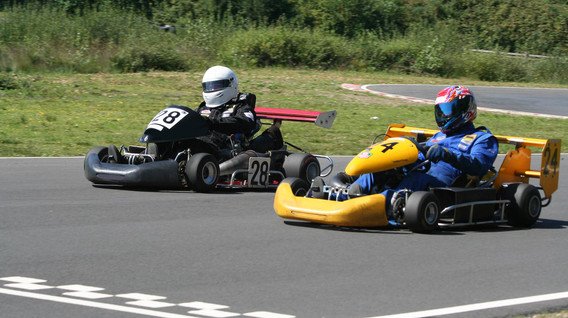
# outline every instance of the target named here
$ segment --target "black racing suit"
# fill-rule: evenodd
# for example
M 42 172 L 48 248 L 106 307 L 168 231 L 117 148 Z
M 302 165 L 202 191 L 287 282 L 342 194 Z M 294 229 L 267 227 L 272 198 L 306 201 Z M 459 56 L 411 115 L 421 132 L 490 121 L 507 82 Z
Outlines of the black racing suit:
M 237 134 L 242 134 L 248 141 L 259 128 L 260 124 L 257 120 L 254 109 L 256 101 L 256 96 L 251 93 L 239 93 L 236 98 L 223 105 L 212 108 L 206 106 L 205 102 L 201 103 L 197 110 L 199 114 L 208 120 L 212 132 L 210 136 L 199 137 L 200 140 L 207 144 L 210 149 L 205 151 L 213 154 L 220 159 L 228 156 L 222 151 L 230 148 L 229 136 Z M 259 152 L 266 152 L 269 150 L 280 149 L 283 144 L 281 133 L 278 127 L 272 126 L 264 131 L 261 135 L 250 141 L 247 148 Z

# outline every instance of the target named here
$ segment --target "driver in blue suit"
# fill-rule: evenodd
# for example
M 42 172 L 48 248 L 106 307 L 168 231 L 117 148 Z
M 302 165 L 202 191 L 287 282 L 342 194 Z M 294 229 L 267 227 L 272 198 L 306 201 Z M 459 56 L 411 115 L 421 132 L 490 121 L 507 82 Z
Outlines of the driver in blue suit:
M 464 86 L 450 86 L 439 92 L 435 102 L 435 119 L 440 130 L 425 143 L 429 148 L 426 155 L 420 154 L 419 159 L 429 159 L 431 163 L 430 169 L 426 173 L 416 172 L 410 173 L 396 185 L 389 187 L 389 174 L 384 172 L 372 173 L 361 175 L 349 186 L 349 197 L 375 193 L 382 193 L 386 198 L 388 213 L 392 215 L 393 206 L 398 199 L 400 191 L 404 189 L 414 191 L 426 190 L 430 187 L 438 187 L 451 185 L 458 176 L 465 174 L 481 177 L 487 173 L 492 166 L 498 152 L 498 140 L 484 127 L 474 127 L 473 122 L 477 114 L 477 105 L 473 93 Z M 322 197 L 323 179 L 319 178 L 313 182 L 312 191 L 312 197 Z

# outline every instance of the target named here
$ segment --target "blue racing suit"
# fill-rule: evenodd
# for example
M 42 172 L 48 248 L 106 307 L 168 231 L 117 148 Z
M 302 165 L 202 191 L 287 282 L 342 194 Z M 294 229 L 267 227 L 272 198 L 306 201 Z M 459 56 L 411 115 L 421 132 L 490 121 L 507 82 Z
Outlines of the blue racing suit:
M 492 166 L 498 152 L 498 140 L 488 131 L 482 131 L 483 127 L 476 129 L 472 123 L 468 123 L 454 132 L 446 134 L 439 132 L 434 135 L 426 142 L 426 146 L 432 147 L 436 145 L 446 148 L 449 153 L 445 161 L 432 162 L 430 168 L 426 173 L 414 172 L 406 176 L 395 188 L 385 190 L 381 192 L 386 198 L 388 211 L 393 193 L 402 189 L 408 189 L 412 191 L 420 191 L 432 187 L 448 186 L 459 176 L 464 173 L 474 176 L 484 176 Z M 371 194 L 375 188 L 382 188 L 388 180 L 386 172 L 379 172 L 361 175 L 354 183 L 360 184 L 365 194 Z M 419 160 L 425 160 L 424 155 L 420 153 Z

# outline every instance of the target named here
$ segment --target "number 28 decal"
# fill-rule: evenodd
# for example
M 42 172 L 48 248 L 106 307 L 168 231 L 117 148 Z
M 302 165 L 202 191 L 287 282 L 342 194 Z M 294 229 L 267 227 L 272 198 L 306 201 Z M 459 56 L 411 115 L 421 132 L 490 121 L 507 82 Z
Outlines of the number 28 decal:
M 148 124 L 147 129 L 151 128 L 156 130 L 161 131 L 165 128 L 170 129 L 174 126 L 186 116 L 188 115 L 188 112 L 180 108 L 170 107 L 163 110 L 154 117 L 152 121 Z
M 270 158 L 262 158 L 254 157 L 249 159 L 248 178 L 250 187 L 268 187 L 269 176 Z

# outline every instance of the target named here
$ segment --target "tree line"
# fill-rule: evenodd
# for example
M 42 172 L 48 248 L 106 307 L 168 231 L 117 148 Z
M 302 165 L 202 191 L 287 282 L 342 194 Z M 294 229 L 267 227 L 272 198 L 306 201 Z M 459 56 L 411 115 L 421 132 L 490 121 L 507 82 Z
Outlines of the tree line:
M 355 37 L 369 31 L 382 37 L 395 37 L 420 29 L 452 28 L 456 37 L 461 37 L 465 45 L 480 49 L 499 49 L 514 52 L 527 52 L 533 54 L 556 54 L 568 51 L 568 2 L 564 0 L 359 0 L 112 0 L 5 0 L 0 3 L 0 11 L 19 6 L 37 7 L 56 6 L 71 14 L 83 14 L 90 10 L 97 10 L 104 6 L 110 6 L 142 15 L 151 21 L 175 24 L 181 24 L 189 19 L 209 18 L 219 22 L 230 20 L 240 27 L 254 26 L 285 25 L 314 30 L 323 30 L 340 36 Z

